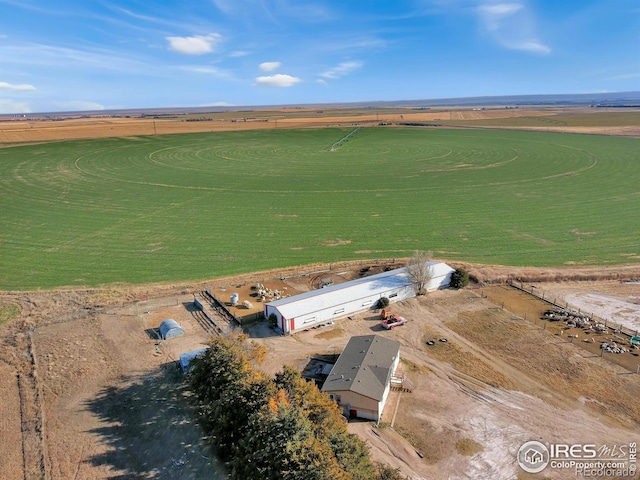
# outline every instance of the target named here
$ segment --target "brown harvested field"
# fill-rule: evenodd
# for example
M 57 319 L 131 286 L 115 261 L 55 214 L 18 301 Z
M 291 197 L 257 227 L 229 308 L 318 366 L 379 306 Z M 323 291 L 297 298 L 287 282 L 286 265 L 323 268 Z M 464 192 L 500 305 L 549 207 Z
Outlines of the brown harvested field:
M 148 115 L 137 117 L 124 117 L 101 115 L 82 117 L 67 115 L 19 119 L 0 119 L 0 144 L 9 144 L 109 137 L 127 137 L 143 135 L 160 135 L 184 133 L 263 129 L 344 126 L 363 124 L 443 123 L 449 126 L 463 125 L 459 121 L 469 121 L 466 126 L 474 127 L 473 121 L 486 121 L 505 120 L 505 125 L 493 125 L 492 128 L 515 128 L 537 130 L 562 131 L 578 133 L 596 133 L 612 135 L 640 135 L 640 126 L 634 123 L 630 125 L 614 123 L 608 120 L 602 125 L 593 122 L 583 121 L 579 125 L 573 126 L 558 122 L 547 125 L 520 125 L 516 122 L 511 124 L 509 119 L 533 118 L 550 118 L 572 112 L 588 117 L 595 112 L 582 108 L 517 108 L 492 107 L 484 110 L 471 108 L 429 109 L 400 108 L 378 109 L 373 113 L 372 109 L 292 109 L 216 112 L 200 114 L 170 115 Z

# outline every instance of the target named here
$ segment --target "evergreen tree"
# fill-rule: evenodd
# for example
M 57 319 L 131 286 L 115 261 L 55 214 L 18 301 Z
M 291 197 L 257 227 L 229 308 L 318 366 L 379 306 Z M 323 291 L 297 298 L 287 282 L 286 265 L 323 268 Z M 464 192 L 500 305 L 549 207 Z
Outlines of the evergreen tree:
M 349 476 L 339 467 L 333 454 L 326 444 L 322 443 L 315 437 L 313 425 L 301 408 L 282 400 L 271 400 L 250 422 L 247 434 L 238 447 L 238 454 L 232 463 L 232 476 L 237 479 L 294 480 L 349 480 Z

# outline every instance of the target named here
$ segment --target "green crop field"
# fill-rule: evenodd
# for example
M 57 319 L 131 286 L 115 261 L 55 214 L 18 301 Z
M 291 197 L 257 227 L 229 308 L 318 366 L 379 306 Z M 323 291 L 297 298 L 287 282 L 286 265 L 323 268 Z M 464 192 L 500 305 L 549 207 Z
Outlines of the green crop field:
M 195 280 L 280 267 L 353 259 L 407 257 L 416 249 L 432 250 L 437 258 L 492 264 L 527 265 L 621 264 L 640 261 L 640 139 L 528 132 L 395 128 L 363 128 L 330 151 L 333 145 L 353 130 L 342 128 L 273 130 L 106 139 L 6 147 L 0 150 L 0 289 L 11 290 L 72 286 Z

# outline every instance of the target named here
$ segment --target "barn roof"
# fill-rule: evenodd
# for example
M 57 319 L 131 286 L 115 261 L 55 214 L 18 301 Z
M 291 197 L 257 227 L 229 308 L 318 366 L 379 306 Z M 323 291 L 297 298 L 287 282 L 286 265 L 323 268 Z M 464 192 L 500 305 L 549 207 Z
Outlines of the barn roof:
M 413 283 L 405 267 L 386 272 L 315 290 L 267 303 L 266 305 L 276 308 L 284 318 L 294 318 L 300 315 L 311 314 L 335 306 L 359 299 L 366 299 L 376 295 L 380 295 L 393 289 L 409 286 Z M 455 270 L 448 265 L 440 262 L 428 262 L 432 267 L 434 279 L 445 276 Z
M 393 372 L 391 370 L 399 353 L 401 344 L 397 341 L 378 335 L 368 335 L 364 336 L 355 336 L 351 338 L 327 378 L 322 388 L 323 392 L 351 391 L 378 401 L 382 400 L 390 377 Z

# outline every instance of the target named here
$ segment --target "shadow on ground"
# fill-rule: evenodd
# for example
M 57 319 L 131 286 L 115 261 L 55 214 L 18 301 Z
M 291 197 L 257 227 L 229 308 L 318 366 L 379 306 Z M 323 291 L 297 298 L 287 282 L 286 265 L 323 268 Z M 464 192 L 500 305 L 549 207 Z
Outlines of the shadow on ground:
M 146 376 L 123 379 L 120 386 L 104 388 L 96 398 L 87 403 L 87 408 L 101 420 L 104 426 L 91 431 L 102 438 L 107 447 L 107 452 L 88 458 L 88 462 L 95 466 L 109 466 L 115 475 L 107 477 L 112 480 L 129 479 L 224 479 L 225 475 L 221 466 L 204 445 L 200 430 L 194 419 L 193 413 L 187 402 L 182 384 L 182 373 L 177 370 L 174 363 L 169 363 Z

